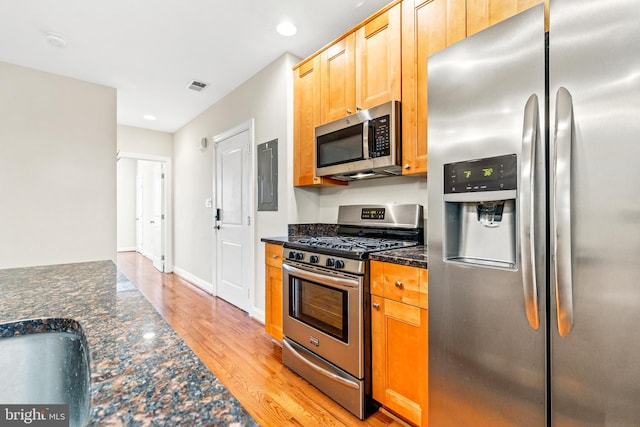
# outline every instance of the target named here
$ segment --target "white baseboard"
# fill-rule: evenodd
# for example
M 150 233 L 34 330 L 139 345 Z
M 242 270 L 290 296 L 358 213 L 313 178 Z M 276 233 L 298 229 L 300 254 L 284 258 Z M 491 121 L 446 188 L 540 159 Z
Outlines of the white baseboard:
M 213 296 L 213 285 L 205 280 L 198 277 L 174 265 L 173 268 L 173 273 L 177 275 L 195 285 Z
M 132 247 L 127 247 L 117 248 L 117 252 L 130 252 L 135 251 L 138 249 L 134 246 Z
M 260 322 L 263 324 L 265 324 L 266 315 L 264 310 L 258 308 L 254 306 L 252 309 L 251 317 Z

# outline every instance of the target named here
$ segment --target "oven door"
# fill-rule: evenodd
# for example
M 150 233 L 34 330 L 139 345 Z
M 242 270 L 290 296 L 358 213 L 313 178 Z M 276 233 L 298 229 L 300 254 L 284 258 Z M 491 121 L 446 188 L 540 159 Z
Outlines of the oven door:
M 335 272 L 307 266 L 300 266 L 285 262 L 283 266 L 283 334 L 300 345 L 360 379 L 364 377 L 363 332 L 363 278 L 359 276 Z

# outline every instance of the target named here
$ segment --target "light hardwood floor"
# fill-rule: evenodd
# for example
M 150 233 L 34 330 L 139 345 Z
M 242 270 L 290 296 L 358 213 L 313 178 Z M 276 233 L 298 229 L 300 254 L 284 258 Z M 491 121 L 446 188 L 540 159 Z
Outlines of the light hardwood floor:
M 158 272 L 149 260 L 135 252 L 122 252 L 117 255 L 117 267 L 133 282 L 162 316 L 247 410 L 261 426 L 408 426 L 403 422 L 384 410 L 380 410 L 364 421 L 359 420 L 294 373 L 282 365 L 280 348 L 264 330 L 264 326 L 244 312 L 220 299 L 213 297 L 176 275 Z

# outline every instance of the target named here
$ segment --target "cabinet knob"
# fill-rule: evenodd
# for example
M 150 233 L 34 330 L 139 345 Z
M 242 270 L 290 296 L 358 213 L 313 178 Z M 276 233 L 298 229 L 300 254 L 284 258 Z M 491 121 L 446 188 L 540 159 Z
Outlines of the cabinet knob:
M 360 106 L 356 106 L 356 111 L 362 111 L 362 108 Z
M 272 256 L 274 259 L 278 258 L 278 255 L 277 254 L 273 254 Z
M 410 165 L 411 164 L 407 163 L 404 165 L 404 169 L 410 169 Z
M 400 289 L 401 287 L 402 289 L 403 285 L 401 281 L 396 281 L 395 284 L 396 287 Z
M 352 111 L 350 109 L 346 109 L 346 113 L 348 114 L 352 114 Z
M 376 310 L 379 309 L 380 306 L 379 303 L 373 303 L 372 307 L 376 309 Z

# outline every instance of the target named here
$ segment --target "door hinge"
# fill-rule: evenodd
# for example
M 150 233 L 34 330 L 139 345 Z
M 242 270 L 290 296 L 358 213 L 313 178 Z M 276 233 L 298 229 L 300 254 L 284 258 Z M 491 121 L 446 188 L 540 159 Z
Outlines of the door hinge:
M 165 255 L 161 255 L 160 259 L 162 260 L 160 261 L 165 261 Z
M 161 214 L 161 220 L 165 220 L 165 215 L 163 214 Z
M 250 299 L 250 291 L 252 290 L 248 289 L 247 290 L 247 298 Z
M 251 218 L 249 215 L 247 218 L 248 223 L 247 221 L 247 225 L 251 225 Z
M 250 154 L 251 154 L 251 145 L 247 145 L 247 153 Z
M 165 173 L 161 173 L 161 179 L 165 179 Z

